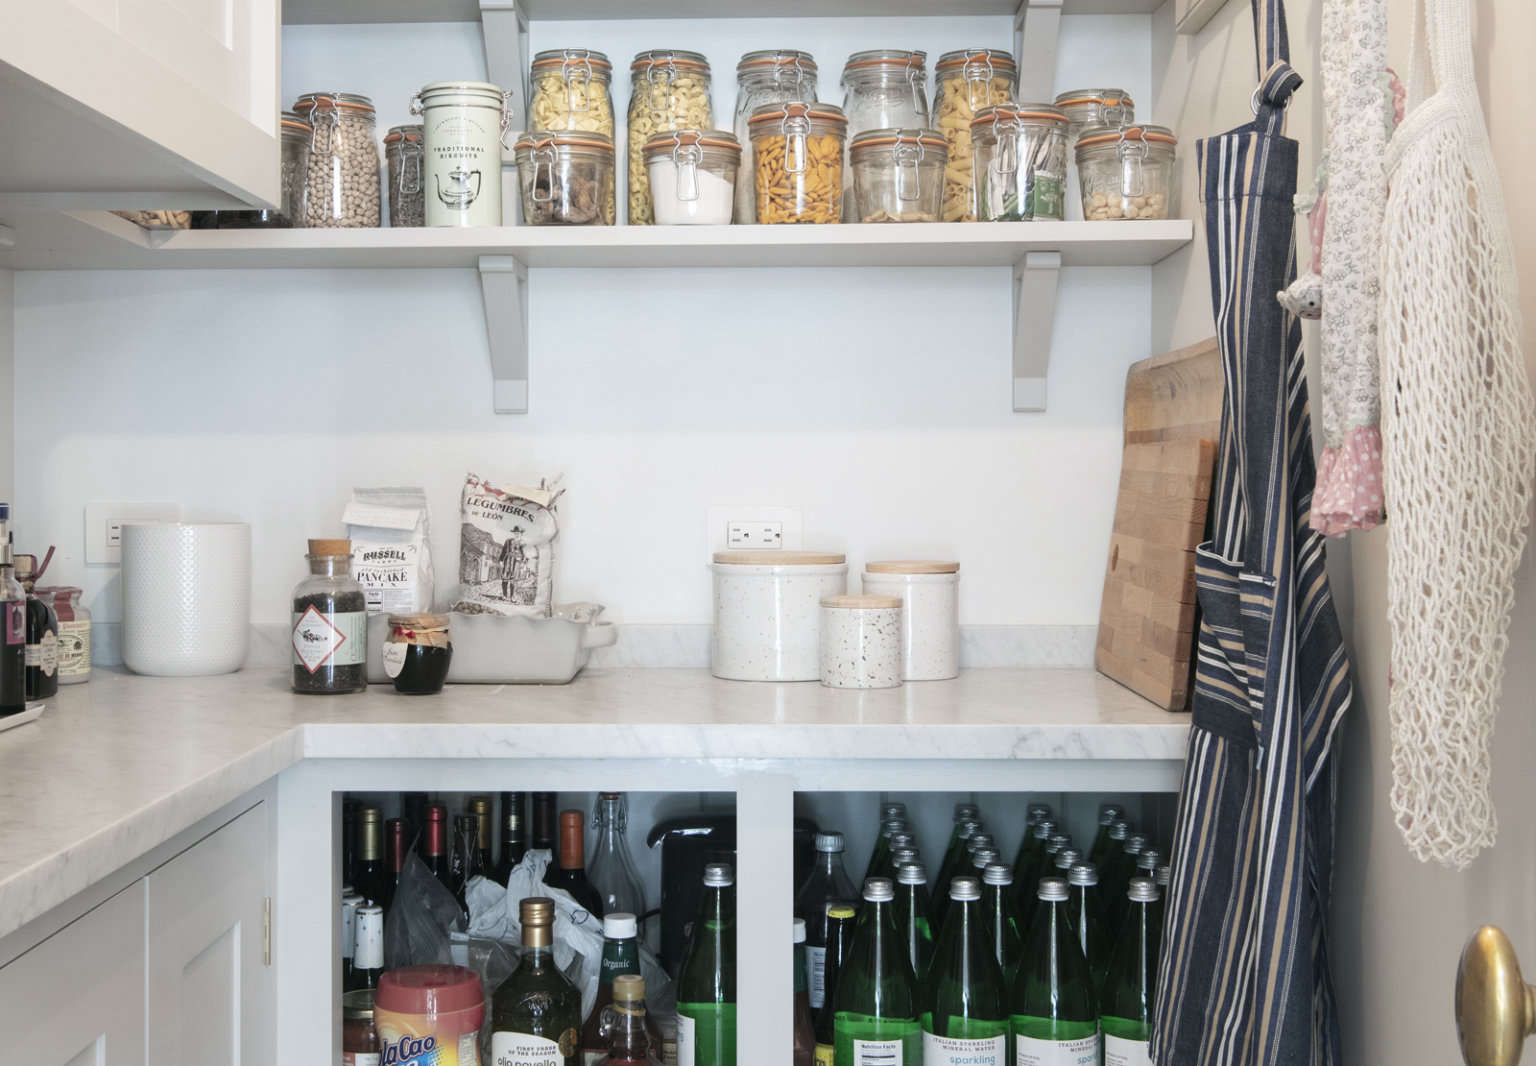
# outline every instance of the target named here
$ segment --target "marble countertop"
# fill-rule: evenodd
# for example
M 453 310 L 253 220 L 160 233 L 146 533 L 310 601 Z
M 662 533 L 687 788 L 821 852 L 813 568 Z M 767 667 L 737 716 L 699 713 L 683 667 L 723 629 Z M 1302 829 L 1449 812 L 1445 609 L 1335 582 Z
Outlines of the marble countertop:
M 1182 760 L 1189 718 L 1161 710 L 1088 668 L 972 669 L 953 681 L 919 683 L 881 691 L 838 691 L 815 684 L 764 684 L 721 681 L 700 670 L 630 668 L 588 671 L 568 686 L 456 686 L 435 697 L 403 698 L 384 686 L 342 697 L 295 696 L 283 671 L 251 669 L 222 677 L 195 679 L 148 678 L 97 668 L 90 683 L 63 689 L 40 720 L 0 734 L 0 936 L 6 935 L 304 758 L 534 758 L 580 751 L 593 758 L 1053 759 Z

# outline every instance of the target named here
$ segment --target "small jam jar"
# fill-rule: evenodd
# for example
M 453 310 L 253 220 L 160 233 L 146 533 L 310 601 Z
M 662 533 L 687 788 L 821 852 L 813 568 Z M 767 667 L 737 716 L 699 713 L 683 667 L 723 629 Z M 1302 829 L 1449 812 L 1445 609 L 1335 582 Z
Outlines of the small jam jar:
M 405 694 L 433 694 L 441 691 L 446 680 L 452 655 L 452 647 L 449 637 L 449 616 L 445 614 L 416 614 L 412 615 L 390 615 L 388 619 L 389 632 L 381 654 L 385 672 L 393 681 L 396 691 Z
M 375 1020 L 375 991 L 371 989 L 359 989 L 342 994 L 343 1015 L 342 1056 L 342 1066 L 369 1066 L 380 1062 L 380 1045 Z

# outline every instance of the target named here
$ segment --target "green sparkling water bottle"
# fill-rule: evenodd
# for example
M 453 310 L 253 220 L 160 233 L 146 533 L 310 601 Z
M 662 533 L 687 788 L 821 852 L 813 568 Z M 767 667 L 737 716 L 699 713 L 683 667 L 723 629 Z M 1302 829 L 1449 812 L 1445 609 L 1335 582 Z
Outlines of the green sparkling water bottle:
M 1058 877 L 1041 878 L 1037 894 L 1039 901 L 1027 941 L 1028 952 L 1013 986 L 1010 1009 L 1012 1029 L 1016 1046 L 1016 1066 L 1098 1066 L 1100 1053 L 1097 1002 L 1084 955 L 1067 917 L 1068 885 Z
M 1038 821 L 1026 831 L 1014 863 L 1016 898 L 1016 912 L 1027 924 L 1032 915 L 1036 900 L 1035 891 L 1039 880 L 1047 871 L 1042 868 L 1045 847 L 1056 831 L 1056 823 L 1047 817 Z
M 956 804 L 954 817 L 955 822 L 951 837 L 939 867 L 935 893 L 933 918 L 936 924 L 941 926 L 949 906 L 948 885 L 953 876 L 969 876 L 969 871 L 960 865 L 967 855 L 966 844 L 971 836 L 983 830 L 977 806 L 970 804 Z
M 1110 831 L 1114 824 L 1126 817 L 1124 808 L 1117 804 L 1102 804 L 1099 811 L 1098 829 L 1087 856 L 1086 860 L 1098 866 L 1103 862 L 1111 847 Z
M 934 960 L 923 993 L 924 1007 L 921 1018 L 924 1066 L 1011 1066 L 1012 1060 L 1004 977 L 989 939 L 982 910 L 982 885 L 973 877 L 955 877 L 950 884 L 951 906 L 936 946 Z
M 1147 836 L 1133 833 L 1127 836 L 1120 852 L 1109 860 L 1101 876 L 1106 892 L 1105 899 L 1111 903 L 1107 916 L 1112 936 L 1117 935 L 1120 921 L 1123 917 L 1123 905 L 1129 882 L 1138 872 L 1138 859 L 1142 850 L 1148 846 Z
M 852 948 L 837 977 L 835 1025 L 835 1066 L 922 1066 L 922 1048 L 916 985 L 906 949 L 897 930 L 893 913 L 894 887 L 889 878 L 871 878 L 865 881 L 863 892 L 864 905 L 858 917 Z
M 898 805 L 890 805 L 882 810 L 883 817 L 865 873 L 865 877 L 874 876 L 887 865 L 891 848 L 890 839 L 894 833 L 902 833 L 908 831 L 904 813 L 900 815 L 886 815 L 885 810 Z
M 736 1059 L 736 939 L 734 874 L 730 864 L 712 862 L 705 867 L 703 878 L 704 890 L 677 982 L 677 1037 L 679 1062 L 703 1066 L 734 1066 Z
M 907 948 L 915 979 L 921 985 L 927 973 L 933 955 L 934 939 L 930 916 L 931 908 L 927 886 L 927 869 L 921 862 L 906 862 L 898 869 L 893 907 L 897 931 Z
M 1136 869 L 1132 876 L 1155 881 L 1157 869 L 1162 865 L 1162 856 L 1158 850 L 1148 845 L 1137 855 Z M 1133 906 L 1127 898 L 1122 897 L 1113 927 L 1117 934 L 1125 929 Z M 1130 885 L 1127 879 L 1127 890 Z
M 1155 908 L 1160 896 L 1155 880 L 1139 877 L 1133 878 L 1127 891 L 1129 910 L 1125 926 L 1117 943 L 1103 992 L 1101 1014 L 1104 1045 L 1104 1066 L 1150 1066 L 1149 1044 L 1156 983 L 1158 943 L 1161 933 Z
M 1068 876 L 1070 897 L 1068 907 L 1069 918 L 1085 955 L 1094 989 L 1102 987 L 1109 967 L 1112 945 L 1104 919 L 1096 867 L 1092 863 L 1078 862 L 1071 869 Z
M 1011 986 L 1021 964 L 1024 952 L 1023 941 L 1014 910 L 1013 869 L 1004 864 L 994 863 L 987 866 L 983 873 L 982 912 L 984 926 L 1007 985 Z

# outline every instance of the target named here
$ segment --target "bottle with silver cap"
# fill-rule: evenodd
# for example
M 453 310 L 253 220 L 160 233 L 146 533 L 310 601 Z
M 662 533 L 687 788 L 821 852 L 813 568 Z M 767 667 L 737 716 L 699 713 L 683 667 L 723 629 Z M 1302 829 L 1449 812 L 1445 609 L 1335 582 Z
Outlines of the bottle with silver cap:
M 966 849 L 970 854 L 981 848 L 988 848 L 996 850 L 996 841 L 993 835 L 983 832 L 974 833 L 966 842 Z
M 982 912 L 990 943 L 1008 984 L 1014 981 L 1023 957 L 1023 939 L 1014 908 L 1015 896 L 1013 886 L 1013 868 L 995 861 L 984 869 L 982 879 Z
M 1098 829 L 1086 859 L 1096 865 L 1102 862 L 1110 845 L 1110 830 L 1116 822 L 1125 819 L 1125 809 L 1119 804 L 1101 804 L 1099 812 Z
M 923 1066 L 971 1066 L 978 1063 L 995 1063 L 1001 1066 L 1015 1062 L 1009 1051 L 1009 1027 L 1005 978 L 988 941 L 982 907 L 980 883 L 974 877 L 955 877 L 948 886 L 951 905 L 937 942 L 933 960 L 924 989 L 924 1010 L 921 1017 L 923 1036 Z
M 1154 879 L 1138 877 L 1132 879 L 1126 893 L 1130 909 L 1126 926 L 1119 937 L 1104 986 L 1101 1013 L 1105 1066 L 1134 1066 L 1150 1062 L 1148 1047 L 1155 996 L 1161 926 L 1154 908 L 1161 896 Z
M 883 817 L 865 873 L 865 878 L 880 874 L 887 865 L 891 848 L 890 841 L 893 834 L 906 833 L 908 826 L 904 815 Z M 898 805 L 888 805 L 893 807 Z
M 887 876 L 896 879 L 901 866 L 914 863 L 921 863 L 921 856 L 915 849 L 905 847 L 891 852 L 889 869 L 880 872 L 877 876 Z
M 732 866 L 723 862 L 706 864 L 703 876 L 704 891 L 677 981 L 678 1062 L 698 1066 L 734 1066 L 736 1059 L 736 936 L 734 874 Z
M 1141 877 L 1155 882 L 1157 869 L 1162 865 L 1162 855 L 1157 849 L 1147 845 L 1136 856 L 1136 867 L 1133 877 Z M 1114 917 L 1113 930 L 1117 938 L 1120 932 L 1126 929 L 1132 907 L 1127 899 Z
M 1080 861 L 1073 865 L 1067 876 L 1070 895 L 1068 911 L 1070 919 L 1084 953 L 1095 988 L 1101 987 L 1108 969 L 1112 946 L 1098 885 L 1098 873 L 1094 864 Z
M 987 867 L 1000 862 L 1000 857 L 997 851 L 991 848 L 981 848 L 971 853 L 971 864 L 978 878 L 984 872 Z
M 934 942 L 926 867 L 914 857 L 911 861 L 899 863 L 896 869 L 894 911 L 897 929 L 907 948 L 914 975 L 920 987 L 925 979 L 933 952 Z
M 893 910 L 894 886 L 889 878 L 877 877 L 865 880 L 862 906 L 849 956 L 839 975 L 834 1019 L 836 1063 L 841 1064 L 885 1063 L 894 1064 L 921 1063 L 922 1049 L 917 988 L 907 950 L 896 927 Z
M 1068 917 L 1069 890 L 1065 880 L 1049 876 L 1040 880 L 1037 896 L 1039 901 L 1027 940 L 1028 952 L 1014 984 L 1010 1009 L 1018 1062 L 1094 1066 L 1100 1059 L 1097 999 L 1087 964 Z
M 944 856 L 939 866 L 934 912 L 935 924 L 942 924 L 950 901 L 948 886 L 950 879 L 957 875 L 969 875 L 970 871 L 961 864 L 968 854 L 967 845 L 970 837 L 983 831 L 979 815 L 971 817 L 969 812 L 979 810 L 972 804 L 957 804 L 955 826 Z
M 554 902 L 550 897 L 535 896 L 522 899 L 519 905 L 522 949 L 517 968 L 496 988 L 491 1005 L 491 1062 L 560 1062 L 572 1066 L 579 1052 L 582 1017 L 582 995 L 555 963 L 553 948 Z
M 1056 831 L 1056 822 L 1048 817 L 1034 823 L 1025 833 L 1013 865 L 1017 888 L 1017 912 L 1026 922 L 1033 911 L 1035 899 L 1035 887 L 1043 873 L 1042 862 L 1045 846 Z
M 1156 869 L 1154 878 L 1159 890 L 1159 899 L 1153 904 L 1159 927 L 1163 925 L 1171 875 L 1171 867 L 1165 863 Z
M 1076 848 L 1066 847 L 1057 852 L 1054 858 L 1054 865 L 1058 876 L 1065 878 L 1070 870 L 1082 857 L 1080 852 Z
M 16 578 L 9 527 L 9 503 L 0 503 L 0 717 L 21 713 L 26 709 L 26 592 Z
M 1108 833 L 1108 839 L 1102 852 L 1096 854 L 1090 851 L 1090 860 L 1100 869 L 1101 881 L 1107 887 L 1109 873 L 1121 854 L 1125 842 L 1131 834 L 1130 823 L 1123 818 L 1111 824 Z
M 1054 815 L 1050 805 L 1043 803 L 1032 803 L 1027 806 L 1027 825 L 1032 826 L 1041 821 L 1049 819 L 1054 820 Z
M 826 997 L 824 966 L 827 932 L 826 903 L 857 899 L 857 893 L 843 866 L 844 839 L 840 832 L 822 832 L 815 835 L 816 858 L 813 868 L 796 894 L 792 914 L 807 921 L 806 957 L 808 989 L 813 1010 L 821 1009 Z
M 1108 863 L 1103 880 L 1106 890 L 1106 898 L 1114 902 L 1108 914 L 1112 935 L 1118 931 L 1119 920 L 1123 915 L 1123 903 L 1129 882 L 1138 872 L 1138 861 L 1140 853 L 1148 844 L 1148 838 L 1142 834 L 1130 834 L 1126 838 L 1120 852 Z

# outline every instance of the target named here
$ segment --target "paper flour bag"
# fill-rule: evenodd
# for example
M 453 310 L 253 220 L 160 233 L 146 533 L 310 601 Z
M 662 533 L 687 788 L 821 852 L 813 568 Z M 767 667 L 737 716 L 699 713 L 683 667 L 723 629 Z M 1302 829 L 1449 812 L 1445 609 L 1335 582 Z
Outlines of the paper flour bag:
M 363 586 L 369 613 L 417 614 L 432 610 L 435 580 L 431 561 L 426 493 L 421 488 L 357 488 L 343 515 L 352 545 L 352 577 Z
M 460 599 L 452 609 L 462 612 L 547 617 L 551 614 L 554 542 L 558 532 L 554 504 L 563 491 L 554 483 L 543 482 L 538 488 L 494 485 L 472 473 L 467 476 L 461 499 Z

